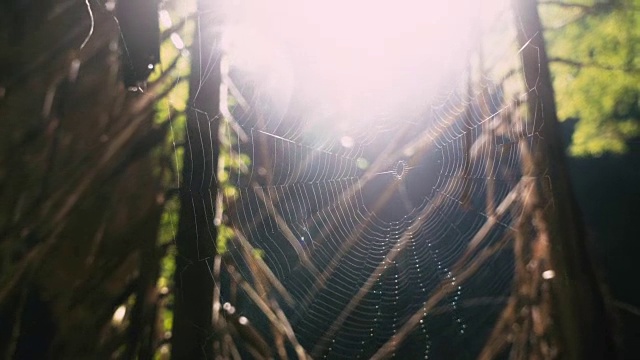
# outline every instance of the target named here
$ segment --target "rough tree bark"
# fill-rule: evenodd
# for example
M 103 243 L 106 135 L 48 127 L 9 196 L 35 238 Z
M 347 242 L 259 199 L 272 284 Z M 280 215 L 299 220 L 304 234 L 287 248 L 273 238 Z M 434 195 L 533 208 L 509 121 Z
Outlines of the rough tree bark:
M 543 338 L 536 345 L 545 343 L 557 350 L 556 356 L 565 359 L 615 359 L 615 348 L 605 299 L 588 252 L 584 225 L 570 185 L 556 109 L 546 50 L 536 0 L 512 0 L 518 43 L 521 53 L 524 76 L 528 91 L 527 96 L 528 117 L 540 125 L 539 130 L 540 139 L 533 144 L 529 163 L 523 158 L 525 175 L 529 175 L 536 181 L 531 190 L 531 197 L 523 201 L 526 209 L 530 200 L 533 213 L 529 220 L 537 233 L 529 244 L 524 244 L 530 257 L 517 276 L 522 276 L 516 287 L 539 300 L 538 304 L 528 304 L 534 334 L 530 334 L 525 347 L 528 356 L 545 354 L 532 348 L 531 336 Z M 547 281 L 540 282 L 541 273 L 530 269 L 546 270 L 541 263 L 553 270 L 555 275 Z M 550 322 L 536 327 L 536 322 L 542 323 L 545 318 Z

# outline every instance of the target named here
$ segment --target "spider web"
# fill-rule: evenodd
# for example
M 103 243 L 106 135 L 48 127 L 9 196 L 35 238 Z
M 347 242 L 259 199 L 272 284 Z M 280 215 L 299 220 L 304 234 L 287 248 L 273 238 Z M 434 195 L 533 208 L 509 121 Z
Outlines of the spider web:
M 510 208 L 520 184 L 522 143 L 532 146 L 538 139 L 539 121 L 520 116 L 519 101 L 534 85 L 526 86 L 518 81 L 519 52 L 512 37 L 501 28 L 500 42 L 490 44 L 490 54 L 477 55 L 485 45 L 478 44 L 473 60 L 440 83 L 437 96 L 427 95 L 406 113 L 378 111 L 374 102 L 365 114 L 323 112 L 322 108 L 282 107 L 272 87 L 252 78 L 245 67 L 234 65 L 232 56 L 208 61 L 222 61 L 222 124 L 220 133 L 228 147 L 222 159 L 242 165 L 225 167 L 229 172 L 227 182 L 235 188 L 234 197 L 226 197 L 225 216 L 235 233 L 225 252 L 245 278 L 251 278 L 250 266 L 243 255 L 247 248 L 260 250 L 259 261 L 267 267 L 275 296 L 299 342 L 313 358 L 370 358 L 385 345 L 393 344 L 392 355 L 401 358 L 472 358 L 478 355 L 511 290 L 514 257 L 505 245 L 517 213 Z M 244 304 L 241 311 L 261 328 L 270 324 L 255 304 Z M 470 274 L 461 270 L 481 257 L 484 261 Z M 509 14 L 502 14 L 501 24 L 510 22 Z M 420 319 L 416 326 L 408 326 L 417 315 Z M 204 128 L 199 136 L 210 136 Z M 222 299 L 232 298 L 223 292 Z

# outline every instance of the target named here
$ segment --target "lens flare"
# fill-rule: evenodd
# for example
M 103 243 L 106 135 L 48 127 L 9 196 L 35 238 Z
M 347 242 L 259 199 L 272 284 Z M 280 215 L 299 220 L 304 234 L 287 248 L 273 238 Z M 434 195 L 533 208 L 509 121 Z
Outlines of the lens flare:
M 367 123 L 373 120 L 385 121 L 393 117 L 419 113 L 434 96 L 454 78 L 458 80 L 466 68 L 475 37 L 474 26 L 485 22 L 505 6 L 504 0 L 476 1 L 469 0 L 432 2 L 408 0 L 394 2 L 354 0 L 305 1 L 279 0 L 265 2 L 255 1 L 236 2 L 227 12 L 227 24 L 224 31 L 223 45 L 234 67 L 247 74 L 283 107 L 293 106 L 317 113 L 322 112 L 338 121 Z

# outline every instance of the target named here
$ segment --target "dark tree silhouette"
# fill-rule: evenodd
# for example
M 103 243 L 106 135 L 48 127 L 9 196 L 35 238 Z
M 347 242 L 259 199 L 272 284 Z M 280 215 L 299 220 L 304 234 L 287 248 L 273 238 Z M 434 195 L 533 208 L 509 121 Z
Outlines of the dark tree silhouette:
M 181 210 L 176 241 L 177 247 L 174 297 L 175 301 L 172 347 L 172 356 L 177 359 L 213 358 L 212 306 L 214 285 L 212 276 L 213 262 L 216 251 L 217 228 L 214 222 L 217 191 L 217 181 L 216 177 L 219 149 L 218 143 L 220 74 L 220 56 L 218 47 L 215 12 L 216 2 L 208 0 L 199 0 L 198 5 L 198 16 L 195 21 L 195 36 L 191 49 L 192 59 L 187 116 L 187 130 L 180 193 Z
M 0 25 L 0 123 L 0 270 L 0 358 L 109 358 L 113 356 L 149 358 L 159 342 L 154 330 L 157 276 L 163 249 L 157 247 L 157 234 L 165 199 L 162 178 L 167 170 L 163 165 L 161 152 L 151 151 L 164 141 L 168 123 L 154 120 L 154 102 L 168 92 L 175 80 L 172 75 L 172 65 L 142 93 L 127 92 L 122 83 L 118 49 L 109 45 L 118 43 L 120 32 L 113 13 L 95 2 L 51 1 L 11 1 L 3 5 L 12 11 L 2 14 Z M 131 305 L 121 325 L 111 325 L 114 312 L 123 302 Z

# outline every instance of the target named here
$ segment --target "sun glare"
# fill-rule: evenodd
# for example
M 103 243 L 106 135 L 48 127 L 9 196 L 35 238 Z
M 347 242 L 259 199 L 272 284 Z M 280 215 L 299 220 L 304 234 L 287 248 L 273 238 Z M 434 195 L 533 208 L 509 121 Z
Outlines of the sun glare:
M 477 24 L 480 17 L 498 11 L 498 1 L 487 1 L 481 5 L 479 1 L 466 0 L 460 1 L 343 1 L 337 0 L 321 1 L 277 0 L 266 2 L 256 0 L 237 2 L 230 13 L 223 43 L 232 60 L 233 66 L 252 75 L 271 94 L 278 98 L 287 107 L 294 91 L 296 95 L 293 100 L 318 106 L 323 105 L 332 107 L 333 111 L 340 114 L 398 113 L 425 103 L 450 76 L 464 71 L 473 39 L 473 24 Z

